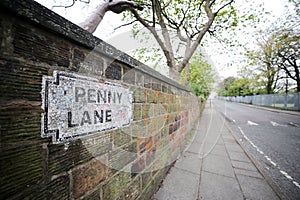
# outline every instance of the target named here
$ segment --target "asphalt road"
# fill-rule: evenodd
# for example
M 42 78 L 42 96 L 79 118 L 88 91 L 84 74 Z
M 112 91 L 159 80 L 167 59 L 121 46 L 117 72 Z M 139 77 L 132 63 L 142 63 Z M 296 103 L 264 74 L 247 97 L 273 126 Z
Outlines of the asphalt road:
M 269 178 L 275 189 L 282 195 L 283 199 L 300 199 L 300 114 L 282 112 L 280 111 L 272 111 L 251 106 L 236 103 L 232 103 L 219 100 L 212 100 L 212 104 L 225 118 L 231 130 L 242 145 L 263 171 Z

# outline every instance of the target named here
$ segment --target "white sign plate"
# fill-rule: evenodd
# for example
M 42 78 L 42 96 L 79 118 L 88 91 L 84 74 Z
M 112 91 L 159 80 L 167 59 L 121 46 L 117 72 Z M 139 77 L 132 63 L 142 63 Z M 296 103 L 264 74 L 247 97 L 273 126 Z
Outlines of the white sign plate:
M 42 115 L 42 137 L 47 137 L 52 136 L 53 140 L 53 143 L 60 143 L 72 140 L 103 131 L 115 129 L 128 125 L 132 120 L 133 103 L 132 92 L 120 85 L 107 82 L 101 84 L 97 79 L 64 72 L 54 71 L 53 77 L 45 76 L 43 77 L 42 94 L 42 107 L 45 111 Z

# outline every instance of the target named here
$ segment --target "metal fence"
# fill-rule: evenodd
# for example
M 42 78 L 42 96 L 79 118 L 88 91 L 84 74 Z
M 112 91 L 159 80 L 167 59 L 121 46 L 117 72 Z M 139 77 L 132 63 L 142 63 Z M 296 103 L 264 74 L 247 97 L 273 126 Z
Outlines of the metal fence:
M 300 93 L 297 93 L 293 94 L 273 94 L 263 95 L 245 96 L 225 97 L 219 97 L 219 99 L 235 102 L 245 103 L 250 104 L 261 106 L 276 108 L 289 110 L 293 110 L 300 111 Z

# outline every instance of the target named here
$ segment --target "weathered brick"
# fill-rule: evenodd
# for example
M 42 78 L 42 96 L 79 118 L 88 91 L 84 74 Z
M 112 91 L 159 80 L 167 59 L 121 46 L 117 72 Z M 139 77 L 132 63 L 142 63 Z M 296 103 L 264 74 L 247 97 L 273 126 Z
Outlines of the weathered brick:
M 33 141 L 36 143 L 44 141 L 40 136 L 40 118 L 42 110 L 41 110 L 39 102 L 25 101 L 19 100 L 21 101 L 10 101 L 7 103 L 1 105 L 0 112 L 0 121 L 1 143 L 16 143 L 20 142 L 20 143 L 28 141 Z
M 142 105 L 140 104 L 135 103 L 134 105 L 133 118 L 134 121 L 137 121 L 142 119 Z
M 162 92 L 167 93 L 168 93 L 168 85 L 167 85 L 164 83 L 162 83 Z
M 118 147 L 122 146 L 126 144 L 129 144 L 131 141 L 131 132 L 129 128 L 125 129 L 113 131 L 113 139 L 114 147 Z
M 153 81 L 152 84 L 151 88 L 153 89 L 151 90 L 157 91 L 161 91 L 162 90 L 161 85 L 162 84 L 158 81 Z
M 72 70 L 77 71 L 83 74 L 93 76 L 100 76 L 100 77 L 104 75 L 104 71 L 105 65 L 104 58 L 97 51 L 93 51 L 80 48 L 75 48 L 73 51 L 73 56 L 71 68 Z
M 154 91 L 154 98 L 153 103 L 155 103 L 155 104 L 159 103 L 160 99 L 159 101 L 160 98 L 159 95 L 160 97 L 160 92 L 158 91 Z
M 124 72 L 123 78 L 122 76 L 124 82 L 130 84 L 135 84 L 135 76 L 136 78 L 135 73 L 135 71 L 133 70 L 128 70 L 125 74 Z
M 136 155 L 128 150 L 129 146 L 130 148 L 131 143 L 127 145 L 116 149 L 108 154 L 108 167 L 115 170 L 123 170 L 124 167 L 134 160 Z
M 142 117 L 143 119 L 147 119 L 153 116 L 153 106 L 149 104 L 143 104 L 142 107 Z
M 117 80 L 121 80 L 122 76 L 122 69 L 120 65 L 121 64 L 112 63 L 108 66 L 107 67 L 105 71 L 105 77 L 109 79 Z
M 121 170 L 121 172 L 110 179 L 102 188 L 103 194 L 103 198 L 104 196 L 105 200 L 112 200 L 117 198 L 120 197 L 130 181 L 130 174 L 126 172 L 122 172 Z
M 154 103 L 154 95 L 155 95 L 154 91 L 149 90 L 145 90 L 145 93 L 147 97 L 147 103 Z
M 15 194 L 18 194 L 29 186 L 35 185 L 38 182 L 43 179 L 46 173 L 46 164 L 45 155 L 46 153 L 41 144 L 37 142 L 31 141 L 19 141 L 21 142 L 9 143 L 5 143 L 1 142 L 0 147 L 0 164 L 1 168 L 0 173 L 0 199 L 6 199 Z
M 135 122 L 131 124 L 132 130 L 132 134 L 133 138 L 134 136 L 138 137 L 142 137 L 143 134 L 144 136 L 146 132 L 145 130 L 145 126 L 144 121 L 138 121 L 136 122 Z
M 137 199 L 138 195 L 141 193 L 140 182 L 140 178 L 138 177 L 134 179 L 127 188 L 124 195 L 125 199 L 126 200 L 133 200 Z
M 49 199 L 50 196 L 52 200 L 53 199 L 70 199 L 70 191 L 69 187 L 70 183 L 69 176 L 67 174 L 51 179 L 48 178 L 50 177 L 46 177 L 40 180 L 40 181 L 33 185 L 27 185 L 27 187 L 17 193 L 15 193 L 8 199 Z
M 149 90 L 152 86 L 152 83 L 151 78 L 147 75 L 145 75 L 144 78 L 144 86 L 145 88 L 149 88 Z
M 144 84 L 144 75 L 141 73 L 140 72 L 136 72 L 136 83 L 134 83 L 138 86 L 142 86 L 143 88 Z
M 145 189 L 147 186 L 152 180 L 152 172 L 144 172 L 141 174 L 142 184 L 142 189 Z
M 83 195 L 87 192 L 93 189 L 101 183 L 106 177 L 107 173 L 107 169 L 105 165 L 101 161 L 96 159 L 92 159 L 92 160 L 74 169 L 71 173 L 72 175 L 73 183 L 72 187 L 73 195 L 76 199 Z
M 135 88 L 133 96 L 134 98 L 134 103 L 145 103 L 146 99 L 146 95 L 145 94 L 144 89 L 140 88 Z
M 59 174 L 63 172 L 67 171 L 79 164 L 89 161 L 95 155 L 92 155 L 86 147 L 82 144 L 81 140 L 76 140 L 71 142 L 63 144 L 52 144 L 48 145 L 49 156 L 48 161 L 49 169 L 48 169 L 51 174 Z
M 1 103 L 11 101 L 22 100 L 33 101 L 37 101 L 41 102 L 41 94 L 40 96 L 42 75 L 47 74 L 47 70 L 45 67 L 38 65 L 34 65 L 27 63 L 23 63 L 19 61 L 0 60 L 0 83 L 1 99 Z
M 143 190 L 139 197 L 140 200 L 149 200 L 157 190 L 158 189 L 156 185 L 156 188 L 155 185 L 150 182 L 148 186 Z
M 101 194 L 100 190 L 101 189 L 97 190 L 88 195 L 83 198 L 86 200 L 101 200 Z
M 48 32 L 35 28 L 31 26 L 25 22 L 19 23 L 14 24 L 15 33 L 13 42 L 14 48 L 14 53 L 20 56 L 36 61 L 45 62 L 51 65 L 56 65 L 66 67 L 70 66 L 70 60 L 71 56 L 70 49 L 71 48 L 70 44 L 62 39 L 55 36 Z
M 81 139 L 82 145 L 83 145 L 86 150 L 87 148 L 88 153 L 92 155 L 93 157 L 97 157 L 107 153 L 112 150 L 112 145 L 113 143 L 112 138 L 113 132 L 106 132 L 104 133 L 91 135 L 91 136 L 84 138 Z

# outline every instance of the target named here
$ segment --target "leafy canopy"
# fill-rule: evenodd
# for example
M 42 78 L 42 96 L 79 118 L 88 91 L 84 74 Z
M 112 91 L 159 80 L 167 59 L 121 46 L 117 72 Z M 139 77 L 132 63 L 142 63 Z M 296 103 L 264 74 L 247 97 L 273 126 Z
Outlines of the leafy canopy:
M 136 3 L 144 7 L 143 13 L 132 9 L 131 15 L 124 14 L 124 18 L 128 20 L 128 24 L 134 24 L 133 28 L 134 35 L 137 35 L 144 27 L 152 34 L 162 51 L 168 66 L 176 71 L 181 72 L 188 64 L 193 55 L 203 39 L 206 33 L 214 34 L 216 35 L 219 30 L 237 25 L 237 17 L 235 9 L 232 5 L 234 1 L 232 0 L 199 0 L 195 1 L 185 0 L 154 0 L 150 1 L 146 0 L 135 0 Z
M 201 55 L 197 53 L 192 59 L 190 65 L 190 69 L 189 67 L 190 72 L 187 78 L 188 83 L 192 91 L 195 95 L 200 97 L 204 99 L 207 99 L 213 88 L 213 84 L 215 83 L 215 72 L 212 68 L 212 66 L 205 61 Z

